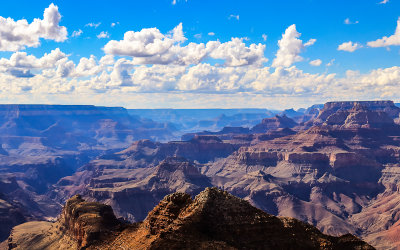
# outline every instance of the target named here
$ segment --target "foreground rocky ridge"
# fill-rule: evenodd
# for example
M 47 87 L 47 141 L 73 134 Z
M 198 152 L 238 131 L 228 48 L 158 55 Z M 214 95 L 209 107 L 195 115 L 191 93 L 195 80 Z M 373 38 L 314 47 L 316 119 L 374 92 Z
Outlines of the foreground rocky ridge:
M 189 194 L 181 193 L 176 193 L 165 196 L 160 202 L 149 214 L 143 222 L 131 225 L 118 221 L 115 217 L 110 207 L 99 203 L 87 202 L 83 201 L 79 195 L 68 200 L 58 221 L 54 223 L 40 222 L 31 222 L 15 227 L 9 239 L 9 249 L 114 249 L 118 248 L 129 249 L 373 249 L 370 245 L 349 234 L 339 237 L 325 235 L 312 226 L 291 218 L 279 218 L 268 214 L 252 206 L 247 202 L 215 188 L 208 188 L 192 199 Z

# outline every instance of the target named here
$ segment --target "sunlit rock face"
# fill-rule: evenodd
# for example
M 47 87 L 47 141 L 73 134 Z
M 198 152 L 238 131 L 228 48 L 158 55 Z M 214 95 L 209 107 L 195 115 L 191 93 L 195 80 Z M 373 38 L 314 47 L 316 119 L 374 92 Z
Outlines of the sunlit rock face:
M 319 125 L 325 122 L 328 117 L 340 110 L 342 111 L 346 110 L 350 110 L 356 108 L 360 109 L 362 107 L 368 110 L 372 111 L 376 111 L 385 112 L 390 118 L 395 119 L 399 117 L 400 109 L 394 105 L 393 101 L 348 101 L 344 102 L 330 102 L 326 103 L 321 111 L 320 111 L 318 116 L 313 120 L 308 122 L 315 125 Z
M 54 223 L 44 222 L 32 222 L 23 224 L 14 228 L 8 242 L 11 249 L 115 249 L 119 248 L 130 249 L 276 249 L 373 249 L 370 245 L 349 234 L 339 237 L 335 237 L 323 234 L 313 226 L 292 218 L 276 217 L 266 213 L 252 206 L 248 202 L 216 188 L 207 188 L 192 199 L 189 194 L 178 192 L 167 195 L 151 210 L 143 223 L 127 224 L 121 222 L 116 219 L 110 206 L 94 202 L 86 202 L 79 196 L 75 196 L 68 200 L 58 221 Z

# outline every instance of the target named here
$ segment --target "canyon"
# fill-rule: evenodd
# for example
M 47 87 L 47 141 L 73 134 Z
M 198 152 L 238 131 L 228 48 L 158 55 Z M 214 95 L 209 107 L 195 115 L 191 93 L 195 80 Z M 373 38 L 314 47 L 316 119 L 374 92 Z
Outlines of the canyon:
M 38 236 L 45 232 L 52 237 L 41 241 L 81 247 L 93 237 L 100 237 L 96 247 L 116 246 L 122 241 L 131 246 L 162 248 L 166 244 L 197 244 L 206 247 L 239 249 L 243 247 L 232 236 L 245 233 L 239 229 L 227 229 L 227 224 L 238 225 L 237 220 L 209 222 L 210 218 L 199 218 L 196 211 L 205 205 L 199 199 L 207 192 L 234 203 L 227 202 L 227 209 L 257 209 L 245 219 L 250 221 L 255 216 L 271 218 L 261 223 L 256 231 L 262 228 L 269 232 L 263 223 L 283 223 L 299 228 L 307 227 L 302 221 L 319 229 L 309 229 L 333 250 L 340 239 L 358 242 L 351 234 L 364 240 L 377 249 L 395 249 L 400 246 L 399 230 L 400 206 L 400 141 L 399 108 L 391 101 L 351 101 L 328 103 L 298 110 L 272 111 L 263 110 L 264 118 L 260 117 L 260 110 L 229 111 L 226 115 L 236 120 L 221 128 L 221 123 L 198 122 L 211 118 L 206 116 L 196 120 L 196 128 L 207 128 L 203 132 L 190 129 L 190 122 L 177 125 L 165 121 L 172 112 L 174 123 L 180 122 L 179 112 L 169 110 L 165 117 L 154 119 L 161 111 L 142 111 L 90 106 L 24 106 L 12 105 L 0 107 L 1 118 L 0 127 L 2 145 L 0 171 L 0 220 L 5 226 L 0 233 L 4 241 L 15 225 L 8 242 L 16 246 L 27 239 L 19 238 L 24 230 L 33 230 Z M 56 230 L 66 232 L 75 225 L 64 221 L 70 202 L 86 204 L 94 204 L 96 217 L 104 218 L 91 224 L 96 232 L 105 222 L 111 231 L 91 236 L 85 233 L 86 229 L 74 229 L 79 235 L 65 235 Z M 224 238 L 217 238 L 194 230 L 193 222 L 213 230 L 228 230 L 217 232 Z M 290 239 L 287 229 L 282 229 L 279 237 Z M 317 249 L 322 247 L 310 239 L 308 243 Z M 249 117 L 257 117 L 257 121 L 243 122 Z M 260 243 L 250 237 L 249 246 Z M 293 219 L 272 219 L 274 215 Z M 188 238 L 185 242 L 178 241 L 179 237 Z M 141 117 L 137 114 L 152 114 L 148 117 Z M 166 206 L 177 201 L 173 208 Z M 236 205 L 244 200 L 247 205 Z M 182 221 L 184 216 L 189 216 L 188 221 Z M 182 120 L 188 121 L 188 112 Z M 170 202 L 171 196 L 179 200 Z M 168 213 L 159 218 L 160 213 Z M 193 235 L 201 235 L 197 240 Z M 187 227 L 189 231 L 180 231 Z

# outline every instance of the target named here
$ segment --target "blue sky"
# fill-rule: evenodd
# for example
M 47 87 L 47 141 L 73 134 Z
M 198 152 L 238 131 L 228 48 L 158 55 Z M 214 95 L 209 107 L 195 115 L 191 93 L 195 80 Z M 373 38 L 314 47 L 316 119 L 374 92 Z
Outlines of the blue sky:
M 400 14 L 400 4 L 398 0 L 330 1 L 221 1 L 194 0 L 128 1 L 8 1 L 0 4 L 0 26 L 0 72 L 0 100 L 7 103 L 30 102 L 124 106 L 133 108 L 172 107 L 180 108 L 235 107 L 266 107 L 274 108 L 301 107 L 314 103 L 342 99 L 389 99 L 398 100 L 400 73 L 399 65 L 400 49 L 400 32 L 397 37 L 395 32 Z M 51 18 L 59 16 L 56 24 L 47 22 L 42 15 L 46 8 Z M 45 55 L 55 50 L 59 53 L 56 59 L 41 59 Z M 139 33 L 131 39 L 124 40 L 124 34 L 130 31 Z M 141 40 L 158 35 L 160 43 Z M 35 20 L 43 20 L 39 26 L 28 26 Z M 20 31 L 33 34 L 26 37 L 15 35 Z M 19 25 L 17 21 L 26 18 L 27 25 Z M 191 42 L 193 46 L 199 46 L 196 51 L 188 47 Z M 100 62 L 106 54 L 109 63 Z M 13 18 L 6 26 L 4 18 Z M 22 58 L 17 62 L 11 58 Z

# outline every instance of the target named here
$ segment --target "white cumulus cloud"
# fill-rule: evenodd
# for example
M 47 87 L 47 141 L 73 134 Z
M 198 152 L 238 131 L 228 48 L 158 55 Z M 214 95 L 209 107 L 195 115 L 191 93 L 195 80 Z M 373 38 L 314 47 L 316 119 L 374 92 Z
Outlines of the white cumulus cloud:
M 315 45 L 316 39 L 311 39 L 305 43 L 304 46 L 305 47 L 312 46 L 314 43 Z
M 137 32 L 129 31 L 124 34 L 124 39 L 120 41 L 112 40 L 105 45 L 103 49 L 107 54 L 120 55 L 132 56 L 137 57 L 146 57 L 164 53 L 166 51 L 173 45 L 175 41 L 171 38 L 164 35 L 156 28 L 147 28 Z
M 316 39 L 310 39 L 307 43 L 303 44 L 303 41 L 299 39 L 302 33 L 297 32 L 295 23 L 287 28 L 285 32 L 282 36 L 282 39 L 278 41 L 279 49 L 276 54 L 276 58 L 273 60 L 272 67 L 279 67 L 281 66 L 286 67 L 290 67 L 293 63 L 298 62 L 303 60 L 300 54 L 304 47 L 313 45 L 316 41 Z
M 194 66 L 168 65 L 137 65 L 131 60 L 122 57 L 115 62 L 112 55 L 107 55 L 98 60 L 93 56 L 81 59 L 76 66 L 67 56 L 58 49 L 40 58 L 21 52 L 15 52 L 10 59 L 0 59 L 0 100 L 4 102 L 12 100 L 20 102 L 34 102 L 40 100 L 51 102 L 71 103 L 71 100 L 83 99 L 88 102 L 105 105 L 103 100 L 107 100 L 107 105 L 128 105 L 133 102 L 140 102 L 146 107 L 153 107 L 155 99 L 158 105 L 194 105 L 192 107 L 203 107 L 204 103 L 218 107 L 222 105 L 232 107 L 240 103 L 244 103 L 252 105 L 264 105 L 267 101 L 271 104 L 270 108 L 277 108 L 281 105 L 293 105 L 318 103 L 322 101 L 348 99 L 372 99 L 381 98 L 398 99 L 398 83 L 400 79 L 400 67 L 377 69 L 365 74 L 358 72 L 347 71 L 345 77 L 338 77 L 334 74 L 312 74 L 304 72 L 294 66 L 273 68 L 245 66 L 241 67 L 224 67 L 203 63 Z M 173 102 L 166 102 L 166 98 L 170 98 Z
M 157 28 L 150 28 L 135 32 L 131 31 L 126 32 L 123 40 L 118 41 L 114 40 L 108 42 L 103 49 L 106 53 L 111 55 L 128 56 L 133 57 L 133 64 L 164 64 L 187 65 L 200 63 L 209 58 L 224 60 L 224 66 L 262 65 L 267 60 L 264 56 L 265 45 L 259 44 L 252 44 L 248 46 L 243 42 L 244 38 L 233 38 L 229 41 L 224 43 L 217 41 L 210 41 L 206 43 L 190 43 L 184 46 L 183 43 L 187 40 L 183 33 L 182 24 L 180 24 L 171 31 L 166 34 L 162 34 Z
M 385 36 L 383 38 L 368 42 L 367 45 L 370 47 L 379 47 L 396 46 L 400 45 L 400 17 L 397 21 L 397 26 L 394 34 L 390 36 L 389 37 Z
M 354 43 L 351 41 L 347 42 L 345 42 L 339 45 L 337 49 L 337 50 L 342 51 L 353 52 L 358 49 L 363 47 L 362 46 L 362 45 L 358 43 Z
M 61 16 L 56 5 L 50 3 L 49 7 L 44 10 L 43 19 L 35 18 L 30 24 L 24 19 L 15 21 L 11 18 L 0 17 L 0 51 L 16 51 L 24 49 L 27 47 L 36 47 L 40 45 L 40 38 L 62 42 L 67 39 L 67 28 L 59 25 Z
M 260 66 L 267 61 L 264 55 L 265 45 L 261 44 L 251 44 L 248 48 L 243 41 L 243 38 L 232 38 L 231 41 L 219 44 L 215 48 L 210 54 L 211 57 L 217 59 L 221 59 L 225 60 L 225 66 L 233 66 L 256 65 Z
M 317 60 L 313 60 L 308 63 L 312 66 L 320 66 L 322 63 L 323 62 L 319 59 L 315 59 Z
M 300 54 L 306 47 L 316 43 L 315 38 L 303 43 L 294 25 L 287 28 L 278 44 L 279 48 L 271 68 L 263 65 L 267 60 L 264 55 L 265 45 L 252 43 L 243 38 L 232 38 L 226 42 L 212 41 L 205 43 L 187 42 L 181 23 L 169 32 L 162 33 L 156 28 L 127 32 L 121 41 L 109 41 L 103 49 L 107 53 L 98 59 L 94 56 L 82 57 L 77 61 L 70 60 L 69 55 L 57 49 L 38 57 L 17 50 L 9 57 L 0 58 L 0 102 L 37 102 L 41 100 L 60 103 L 71 103 L 72 99 L 104 105 L 104 100 L 110 105 L 130 105 L 138 103 L 144 107 L 150 107 L 157 99 L 157 105 L 192 105 L 197 108 L 204 104 L 208 105 L 232 107 L 238 103 L 260 106 L 271 102 L 271 108 L 310 102 L 318 103 L 322 101 L 346 99 L 373 99 L 380 98 L 399 99 L 400 67 L 383 68 L 364 73 L 349 71 L 342 77 L 326 73 L 317 74 L 304 72 L 292 64 L 303 59 Z M 341 49 L 350 51 L 362 45 L 348 41 Z M 307 62 L 312 66 L 322 66 L 321 58 Z M 334 64 L 334 59 L 325 65 L 330 66 Z

